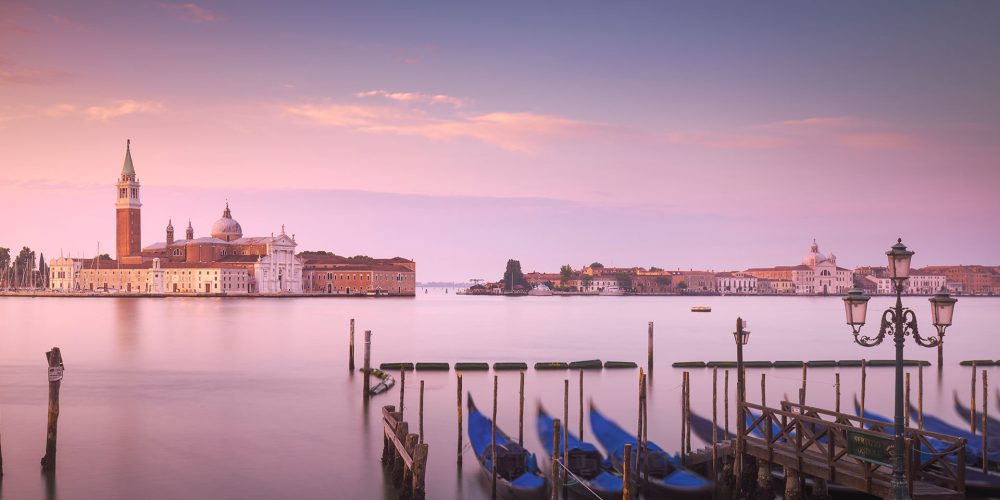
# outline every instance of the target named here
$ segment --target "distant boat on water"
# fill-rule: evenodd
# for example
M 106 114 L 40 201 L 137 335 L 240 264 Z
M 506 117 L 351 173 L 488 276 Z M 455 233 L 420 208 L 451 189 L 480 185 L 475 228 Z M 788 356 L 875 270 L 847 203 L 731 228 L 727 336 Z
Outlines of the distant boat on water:
M 711 312 L 713 309 L 709 306 L 693 306 L 690 308 L 691 312 Z
M 553 295 L 553 291 L 549 287 L 544 284 L 539 284 L 535 287 L 529 291 L 528 295 L 533 296 L 549 296 Z

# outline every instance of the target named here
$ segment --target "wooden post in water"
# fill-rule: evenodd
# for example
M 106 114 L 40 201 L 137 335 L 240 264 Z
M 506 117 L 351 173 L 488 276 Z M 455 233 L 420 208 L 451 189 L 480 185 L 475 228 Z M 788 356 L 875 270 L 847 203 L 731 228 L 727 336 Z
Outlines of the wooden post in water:
M 972 363 L 971 386 L 970 418 L 971 432 L 974 434 L 976 430 L 976 374 L 977 367 L 976 362 L 974 359 Z
M 686 377 L 686 384 L 687 388 L 685 392 L 685 403 L 684 408 L 685 412 L 684 416 L 686 421 L 685 426 L 685 445 L 688 456 L 690 456 L 692 450 L 691 447 L 691 401 L 690 399 L 691 393 L 690 374 L 688 373 Z
M 862 371 L 861 376 L 861 395 L 860 404 L 861 416 L 864 417 L 865 415 L 866 389 L 866 360 L 862 358 L 861 363 L 861 367 Z
M 639 481 L 641 468 L 639 464 L 642 457 L 643 450 L 642 446 L 643 438 L 643 412 L 644 396 L 643 387 L 645 379 L 645 372 L 640 366 L 638 385 L 638 411 L 637 428 L 635 452 L 635 459 L 633 463 L 634 475 L 636 491 L 641 487 Z M 683 456 L 683 447 L 682 449 L 682 458 Z
M 400 393 L 399 412 L 402 420 L 404 413 L 404 407 L 405 385 L 405 369 L 401 364 L 400 371 Z
M 905 400 L 904 415 L 904 426 L 909 428 L 910 424 L 910 416 L 911 396 L 910 373 L 906 371 L 905 375 L 904 402 Z
M 568 416 L 568 408 L 569 380 L 564 378 L 564 410 L 563 433 L 562 440 L 564 444 L 568 444 L 568 430 L 569 425 Z M 561 475 L 562 479 L 562 494 L 563 498 L 568 498 L 568 476 L 565 470 L 563 470 Z M 562 462 L 563 466 L 568 466 L 568 445 L 563 447 Z
M 644 458 L 645 467 L 641 468 L 643 477 L 643 481 L 640 487 L 640 491 L 647 491 L 648 487 L 649 460 L 648 443 L 648 412 L 647 381 L 647 376 L 643 374 L 641 384 L 642 412 L 642 427 L 641 454 Z
M 717 397 L 718 393 L 717 380 L 717 367 L 713 367 L 712 378 L 713 382 L 712 403 L 712 481 L 718 481 L 718 456 L 717 445 L 718 441 L 717 424 Z
M 835 412 L 840 413 L 841 409 L 841 395 L 840 374 L 838 371 L 835 375 Z
M 807 371 L 808 365 L 804 363 L 802 367 L 802 379 L 801 383 L 802 397 L 800 404 L 805 404 L 805 398 L 807 383 Z
M 553 444 L 551 456 L 551 474 L 550 483 L 551 487 L 550 500 L 558 500 L 559 496 L 560 471 L 559 464 L 559 460 L 561 449 L 560 441 L 561 439 L 561 423 L 557 417 L 553 422 Z
M 582 368 L 579 372 L 579 416 L 578 414 L 579 422 L 579 430 L 578 439 L 582 441 L 584 440 L 584 372 Z
M 64 366 L 59 347 L 54 347 L 46 353 L 48 368 L 49 393 L 48 404 L 48 417 L 45 454 L 41 460 L 42 470 L 47 472 L 54 471 L 56 467 L 57 427 L 59 412 L 59 392 L 63 376 Z
M 364 360 L 364 374 L 363 395 L 363 399 L 366 400 L 370 397 L 370 379 L 371 375 L 370 358 L 371 336 L 371 330 L 366 330 L 365 333 Z
M 631 500 L 631 495 L 630 487 L 631 485 L 631 467 L 632 445 L 628 443 L 624 445 L 624 455 L 623 478 L 623 500 Z
M 492 465 L 491 469 L 492 473 L 491 478 L 491 499 L 496 500 L 497 496 L 497 483 L 496 450 L 496 432 L 497 404 L 498 382 L 498 376 L 494 375 L 494 379 L 492 417 L 491 424 L 491 461 Z
M 419 399 L 419 418 L 418 425 L 419 439 L 418 443 L 424 443 L 424 437 L 423 425 L 424 417 L 424 380 L 420 380 Z
M 457 463 L 460 468 L 462 464 L 463 438 L 462 434 L 463 430 L 463 415 L 462 378 L 463 376 L 461 372 L 457 372 L 457 420 L 458 424 L 457 445 Z
M 724 418 L 725 416 L 724 430 L 727 440 L 730 434 L 729 431 L 729 400 L 728 396 L 729 392 L 728 390 L 729 386 L 729 370 L 725 370 L 724 375 Z
M 682 375 L 680 411 L 680 448 L 681 464 L 686 464 L 684 451 L 685 449 L 685 445 L 686 428 L 685 430 L 686 423 L 684 407 L 686 399 L 686 392 L 687 388 L 686 383 L 688 372 L 684 371 Z
M 771 475 L 771 465 L 766 459 L 758 459 L 757 464 L 757 485 L 758 493 L 756 496 L 760 498 L 774 498 L 774 494 Z M 766 407 L 766 373 L 762 373 L 760 382 L 761 394 L 761 405 Z M 770 449 L 770 441 L 772 437 L 770 431 L 771 427 L 769 422 L 765 420 L 764 424 L 767 430 L 764 435 L 764 440 L 767 441 L 767 445 Z
M 923 430 L 923 365 L 918 365 L 918 425 L 919 429 Z
M 355 320 L 350 318 L 349 339 L 349 369 L 352 373 L 355 369 L 354 340 L 355 324 Z
M 988 474 L 989 469 L 988 452 L 988 381 L 987 370 L 982 370 L 982 382 L 983 386 L 982 393 L 983 397 L 982 408 L 982 470 L 984 474 Z
M 523 433 L 524 411 L 524 386 L 525 374 L 522 369 L 519 373 L 519 421 L 518 440 L 518 444 L 523 447 Z
M 647 367 L 650 377 L 653 373 L 654 359 L 654 341 L 653 343 L 654 329 L 653 323 L 651 320 L 648 324 L 648 356 Z

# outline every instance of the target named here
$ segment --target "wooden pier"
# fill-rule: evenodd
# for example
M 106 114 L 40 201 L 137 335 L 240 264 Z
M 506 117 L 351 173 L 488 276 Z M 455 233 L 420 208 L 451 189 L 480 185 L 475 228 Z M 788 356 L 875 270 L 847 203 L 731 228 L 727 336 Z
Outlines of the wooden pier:
M 828 410 L 784 401 L 779 409 L 743 402 L 737 416 L 750 412 L 746 429 L 737 439 L 742 440 L 744 453 L 755 458 L 757 462 L 785 468 L 788 481 L 802 481 L 807 477 L 832 483 L 854 490 L 886 498 L 889 494 L 891 467 L 860 458 L 848 450 L 848 439 L 881 443 L 892 437 L 891 430 L 892 424 Z M 906 474 L 911 495 L 915 499 L 960 499 L 965 497 L 965 439 L 908 427 L 906 456 L 907 462 Z M 956 455 L 955 463 L 944 459 L 950 455 Z M 697 461 L 706 459 L 703 452 Z
M 384 406 L 382 412 L 383 428 L 384 432 L 383 443 L 382 464 L 390 474 L 393 485 L 399 492 L 399 498 L 407 500 L 423 500 L 425 496 L 425 481 L 426 467 L 429 448 L 427 443 L 422 442 L 420 435 L 409 433 L 408 424 L 402 420 L 402 414 L 396 411 L 395 406 Z

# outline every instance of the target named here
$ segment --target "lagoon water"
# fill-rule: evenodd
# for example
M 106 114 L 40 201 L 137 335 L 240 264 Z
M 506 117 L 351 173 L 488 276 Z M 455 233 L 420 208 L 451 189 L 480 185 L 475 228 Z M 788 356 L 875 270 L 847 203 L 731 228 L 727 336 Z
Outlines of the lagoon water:
M 348 319 L 356 318 L 358 365 L 361 361 L 363 330 L 374 331 L 372 361 L 568 361 L 597 358 L 645 363 L 647 321 L 655 322 L 655 363 L 649 398 L 650 439 L 671 450 L 679 444 L 680 371 L 669 366 L 674 361 L 735 359 L 732 331 L 738 315 L 748 320 L 752 334 L 745 352 L 747 360 L 892 359 L 891 342 L 869 350 L 854 344 L 838 297 L 475 297 L 422 291 L 415 299 L 166 299 L 0 298 L 0 429 L 4 467 L 0 495 L 6 499 L 164 499 L 391 498 L 380 465 L 382 405 L 398 404 L 399 386 L 363 405 L 360 374 L 347 370 Z M 488 489 L 466 444 L 462 470 L 456 467 L 456 372 L 408 372 L 405 417 L 416 430 L 419 380 L 425 380 L 425 439 L 430 445 L 428 499 L 488 498 Z M 925 368 L 924 410 L 966 427 L 952 408 L 953 390 L 968 402 L 970 369 L 957 364 L 964 359 L 1000 358 L 1000 299 L 960 298 L 946 344 L 944 369 Z M 538 400 L 554 413 L 562 412 L 563 379 L 571 379 L 569 428 L 578 431 L 577 372 L 526 372 L 525 444 L 531 451 L 542 451 L 533 425 Z M 585 371 L 585 395 L 630 430 L 636 423 L 637 370 Z M 67 368 L 61 391 L 57 473 L 50 483 L 38 471 L 44 449 L 47 393 L 45 350 L 60 346 Z M 796 394 L 802 372 L 797 369 L 749 370 L 748 399 L 760 401 L 760 372 L 767 372 L 769 403 Z M 499 425 L 512 435 L 517 435 L 517 372 L 500 372 Z M 889 415 L 892 409 L 892 368 L 871 368 L 868 377 L 868 408 Z M 835 367 L 809 369 L 809 403 L 833 408 Z M 691 369 L 693 411 L 711 415 L 711 369 Z M 464 385 L 485 411 L 490 406 L 493 371 L 465 373 Z M 860 369 L 840 368 L 845 409 L 860 386 Z M 903 302 L 916 310 L 924 333 L 933 333 L 926 297 L 911 297 Z M 936 351 L 907 343 L 907 358 L 936 361 Z M 891 299 L 872 299 L 869 316 L 875 319 Z M 987 368 L 992 387 L 1000 387 L 1000 368 Z M 689 313 L 692 305 L 711 305 L 712 313 Z M 995 391 L 991 389 L 990 412 L 1000 413 Z M 730 396 L 735 392 L 735 371 L 731 371 Z

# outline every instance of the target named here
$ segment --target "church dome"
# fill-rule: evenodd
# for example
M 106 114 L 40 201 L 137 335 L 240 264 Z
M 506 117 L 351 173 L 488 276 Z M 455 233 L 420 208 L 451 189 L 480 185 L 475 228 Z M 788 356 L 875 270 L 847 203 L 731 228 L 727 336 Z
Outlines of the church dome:
M 242 238 L 242 229 L 239 223 L 232 218 L 228 202 L 221 218 L 212 224 L 211 229 L 211 237 L 226 241 L 231 241 L 237 239 Z
M 826 256 L 819 252 L 817 243 L 815 239 L 814 239 L 809 252 L 804 256 L 802 263 L 808 266 L 814 267 L 818 264 L 824 262 L 828 260 Z

